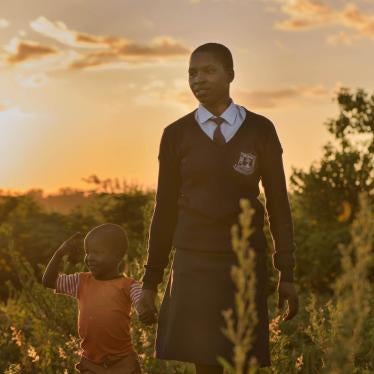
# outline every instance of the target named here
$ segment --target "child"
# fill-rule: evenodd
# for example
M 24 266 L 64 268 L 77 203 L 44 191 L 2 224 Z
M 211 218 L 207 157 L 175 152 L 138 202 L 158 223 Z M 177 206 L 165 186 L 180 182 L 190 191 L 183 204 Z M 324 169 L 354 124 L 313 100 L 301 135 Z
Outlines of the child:
M 122 273 L 123 257 L 127 250 L 128 245 L 126 233 L 120 225 L 106 223 L 91 229 L 84 239 L 85 263 L 91 271 L 71 274 L 57 274 L 61 260 L 64 255 L 77 250 L 81 247 L 83 236 L 78 232 L 64 242 L 57 250 L 48 264 L 43 276 L 42 282 L 45 287 L 52 288 L 56 294 L 64 294 L 77 299 L 79 309 L 78 322 L 78 332 L 81 339 L 81 345 L 82 353 L 80 362 L 75 365 L 80 373 L 111 374 L 141 374 L 138 357 L 133 347 L 130 334 L 130 312 L 132 303 L 136 308 L 142 286 L 133 279 L 127 277 Z

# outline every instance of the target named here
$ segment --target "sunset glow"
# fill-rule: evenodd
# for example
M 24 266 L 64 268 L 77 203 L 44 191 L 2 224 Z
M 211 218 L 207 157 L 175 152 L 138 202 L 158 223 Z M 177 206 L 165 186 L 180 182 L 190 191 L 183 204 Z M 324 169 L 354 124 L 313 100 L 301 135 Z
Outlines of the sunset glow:
M 22 191 L 39 187 L 48 192 L 55 192 L 61 187 L 84 188 L 88 185 L 81 179 L 93 174 L 104 178 L 115 177 L 153 188 L 157 182 L 157 157 L 162 128 L 198 106 L 188 86 L 187 71 L 190 52 L 199 45 L 211 41 L 223 43 L 232 51 L 236 76 L 232 86 L 232 99 L 250 110 L 266 115 L 274 122 L 284 149 L 284 162 L 288 177 L 292 167 L 306 168 L 321 155 L 321 147 L 330 137 L 322 123 L 337 114 L 336 103 L 332 100 L 338 87 L 363 88 L 370 92 L 374 86 L 373 62 L 374 58 L 374 0 L 344 1 L 340 0 L 200 0 L 130 1 L 126 0 L 91 1 L 1 0 L 0 8 L 0 189 Z

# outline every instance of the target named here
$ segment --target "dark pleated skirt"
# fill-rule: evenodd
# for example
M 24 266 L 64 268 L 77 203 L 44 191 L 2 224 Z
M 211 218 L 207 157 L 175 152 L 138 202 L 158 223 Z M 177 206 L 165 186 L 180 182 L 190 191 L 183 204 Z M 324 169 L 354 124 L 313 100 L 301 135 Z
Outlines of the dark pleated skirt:
M 169 360 L 174 360 L 209 365 L 218 365 L 217 357 L 222 357 L 232 363 L 233 346 L 223 334 L 221 329 L 226 325 L 221 312 L 230 308 L 234 309 L 234 298 L 235 288 L 231 278 L 231 266 L 237 262 L 233 253 L 216 254 L 209 251 L 199 251 L 183 249 L 177 249 L 174 258 L 172 269 L 160 310 L 155 349 L 157 358 Z M 267 274 L 265 249 L 257 249 L 256 254 L 256 270 L 257 282 L 256 303 L 258 318 L 258 323 L 254 331 L 254 344 L 247 358 L 255 357 L 260 366 L 270 366 L 269 337 L 269 327 L 267 303 Z

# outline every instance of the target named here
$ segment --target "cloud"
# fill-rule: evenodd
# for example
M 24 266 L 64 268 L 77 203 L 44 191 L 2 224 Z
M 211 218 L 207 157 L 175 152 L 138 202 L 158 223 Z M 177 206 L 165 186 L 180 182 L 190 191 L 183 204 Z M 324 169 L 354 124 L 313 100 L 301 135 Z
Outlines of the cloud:
M 26 61 L 32 60 L 36 60 L 52 55 L 59 53 L 55 48 L 43 45 L 37 42 L 29 40 L 21 40 L 18 38 L 13 38 L 5 48 L 4 48 L 8 53 L 5 58 L 5 61 L 10 65 L 22 63 Z
M 155 57 L 163 57 L 183 55 L 189 52 L 189 49 L 181 44 L 171 37 L 165 36 L 160 36 L 154 39 L 148 44 L 141 44 L 122 37 L 112 36 L 97 36 L 68 29 L 65 24 L 59 21 L 53 23 L 44 17 L 40 17 L 30 23 L 31 27 L 36 31 L 44 35 L 71 47 L 81 47 L 95 49 L 104 49 L 104 50 L 88 54 L 88 56 L 102 56 L 105 58 L 109 56 L 116 55 L 139 58 Z
M 342 31 L 337 34 L 328 36 L 326 40 L 329 44 L 337 44 L 342 43 L 347 45 L 352 44 L 353 41 L 363 37 L 374 39 L 374 13 L 370 14 L 359 9 L 354 3 L 349 3 L 340 9 L 336 9 L 329 5 L 325 2 L 317 0 L 271 0 L 275 3 L 280 4 L 280 11 L 288 17 L 281 21 L 275 23 L 275 28 L 286 31 L 301 31 L 324 27 L 335 26 L 339 26 L 349 31 Z
M 358 34 L 364 37 L 369 37 L 374 38 L 374 14 L 368 15 L 362 12 L 358 9 L 356 5 L 352 4 L 348 4 L 345 8 L 340 14 L 341 23 L 347 27 L 356 30 Z
M 134 95 L 134 100 L 136 104 L 140 106 L 155 107 L 159 108 L 164 107 L 170 108 L 173 104 L 178 110 L 184 111 L 193 109 L 198 103 L 189 89 L 187 81 L 177 79 L 171 82 L 166 82 L 158 80 L 153 81 L 139 89 L 140 93 L 138 95 Z
M 154 39 L 148 44 L 141 44 L 130 42 L 126 44 L 113 46 L 111 49 L 92 52 L 86 54 L 72 63 L 71 68 L 74 69 L 91 69 L 99 67 L 102 65 L 108 65 L 120 62 L 133 63 L 149 62 L 158 60 L 171 59 L 171 58 L 175 59 L 184 56 L 189 53 L 189 49 L 170 37 L 159 37 Z
M 160 36 L 152 40 L 148 43 L 138 43 L 123 37 L 117 36 L 107 36 L 93 35 L 70 29 L 61 21 L 53 22 L 44 17 L 39 17 L 30 23 L 31 28 L 35 31 L 43 35 L 70 47 L 90 49 L 90 51 L 82 54 L 71 64 L 70 68 L 75 70 L 82 69 L 98 70 L 104 67 L 109 68 L 128 68 L 129 64 L 153 61 L 162 59 L 165 60 L 175 59 L 184 56 L 190 52 L 188 48 L 173 38 L 168 36 Z
M 249 90 L 237 89 L 233 91 L 232 96 L 237 103 L 250 107 L 259 108 L 273 108 L 286 103 L 291 103 L 300 99 L 309 99 L 324 98 L 331 95 L 332 90 L 328 89 L 322 85 L 300 85 L 283 88 L 266 90 Z M 155 81 L 141 88 L 141 93 L 136 96 L 135 102 L 140 105 L 145 106 L 157 106 L 170 105 L 172 102 L 185 110 L 191 110 L 199 104 L 189 89 L 187 83 L 177 79 L 176 81 L 168 83 L 161 81 Z
M 45 71 L 68 70 L 96 70 L 131 69 L 143 67 L 150 63 L 164 63 L 177 60 L 190 51 L 187 48 L 168 37 L 163 38 L 156 38 L 147 45 L 143 45 L 132 43 L 117 49 L 109 49 L 80 53 L 73 50 L 59 50 L 54 47 L 46 46 L 34 41 L 15 38 L 4 48 L 8 53 L 5 55 L 0 56 L 0 64 L 2 59 L 6 65 L 17 65 L 22 63 L 29 62 L 28 66 L 32 67 L 29 61 L 33 62 L 34 69 L 44 69 Z
M 282 12 L 289 16 L 289 18 L 276 24 L 277 28 L 285 30 L 292 30 L 309 29 L 330 23 L 334 15 L 333 9 L 315 0 L 297 0 L 289 1 L 285 0 L 280 3 L 282 3 L 281 8 Z
M 261 108 L 273 108 L 281 104 L 302 98 L 315 98 L 329 96 L 330 91 L 321 85 L 311 86 L 293 86 L 279 89 L 267 90 L 252 90 L 250 91 L 237 89 L 235 93 L 238 102 L 252 107 Z
M 8 20 L 1 18 L 0 19 L 0 29 L 2 29 L 6 28 L 10 26 L 10 22 Z
M 22 86 L 28 88 L 36 88 L 47 85 L 48 78 L 46 74 L 40 72 L 29 75 L 21 75 L 17 76 L 17 82 Z
M 6 105 L 0 103 L 0 124 L 3 125 L 11 124 L 15 122 L 15 121 L 34 118 L 36 114 L 34 113 L 29 113 L 25 112 L 20 108 L 18 106 L 14 106 Z
M 29 85 L 38 86 L 37 80 L 41 84 L 40 74 L 45 74 L 52 71 L 60 71 L 69 69 L 72 63 L 81 57 L 81 54 L 72 50 L 59 50 L 55 47 L 47 46 L 35 41 L 29 40 L 24 40 L 17 38 L 14 38 L 3 48 L 6 53 L 0 55 L 0 67 L 19 67 L 37 75 L 32 78 L 33 83 L 29 80 Z M 35 78 L 39 73 L 39 79 Z
M 348 32 L 340 31 L 339 33 L 335 34 L 329 35 L 326 40 L 328 44 L 333 45 L 342 45 L 340 44 L 348 45 L 352 45 L 355 39 L 359 38 L 358 37 L 357 35 L 353 35 L 346 33 Z
M 111 44 L 115 44 L 118 38 L 109 37 L 95 36 L 69 29 L 67 27 L 63 22 L 59 21 L 53 22 L 44 17 L 40 17 L 30 22 L 30 25 L 33 30 L 45 36 L 53 39 L 65 45 L 72 47 L 91 48 L 95 49 L 100 48 L 107 48 Z
M 28 62 L 27 66 L 37 69 L 44 67 L 46 71 L 57 70 L 101 70 L 138 68 L 154 62 L 162 63 L 176 61 L 190 53 L 190 49 L 170 36 L 159 36 L 146 43 L 140 43 L 118 36 L 99 36 L 68 29 L 66 25 L 60 21 L 52 22 L 44 17 L 40 17 L 30 23 L 32 30 L 63 44 L 60 48 L 53 46 L 48 46 L 36 41 L 22 39 L 17 37 L 12 39 L 4 49 L 8 54 L 0 56 L 0 64 L 15 65 L 32 61 L 33 65 Z M 79 53 L 76 48 L 80 49 Z

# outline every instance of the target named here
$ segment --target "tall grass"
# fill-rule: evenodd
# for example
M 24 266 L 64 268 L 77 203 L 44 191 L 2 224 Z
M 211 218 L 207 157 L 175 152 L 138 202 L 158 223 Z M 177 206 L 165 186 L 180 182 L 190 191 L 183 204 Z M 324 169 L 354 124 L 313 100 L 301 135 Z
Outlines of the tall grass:
M 221 358 L 220 361 L 227 373 L 233 373 L 243 374 L 246 366 L 246 358 L 253 344 L 253 333 L 258 320 L 255 301 L 256 291 L 255 258 L 255 253 L 249 246 L 249 238 L 253 231 L 250 226 L 254 210 L 251 208 L 248 200 L 243 199 L 239 202 L 242 210 L 239 216 L 239 225 L 234 225 L 232 229 L 232 247 L 237 259 L 237 265 L 232 266 L 231 275 L 236 288 L 235 299 L 235 310 L 230 309 L 222 312 L 227 326 L 223 330 L 224 335 L 233 343 L 233 365 Z M 256 370 L 256 362 L 252 361 L 248 373 L 254 373 Z
M 10 264 L 12 271 L 17 275 L 18 287 L 8 281 L 9 297 L 6 303 L 0 304 L 0 372 L 10 374 L 68 374 L 76 372 L 73 366 L 79 361 L 80 355 L 79 338 L 77 332 L 77 310 L 76 301 L 70 297 L 53 294 L 52 290 L 45 288 L 37 277 L 32 267 L 14 246 L 10 237 L 7 253 L 11 253 Z M 146 374 L 193 374 L 193 369 L 190 365 L 178 362 L 157 360 L 153 357 L 156 326 L 146 327 L 139 321 L 135 313 L 132 313 L 131 333 L 134 345 L 141 359 L 142 370 Z M 127 259 L 125 269 L 126 275 L 140 280 L 143 273 L 143 266 L 146 259 L 145 255 L 137 258 Z M 83 263 L 71 264 L 64 258 L 60 271 L 66 273 L 87 271 Z M 170 265 L 164 281 L 160 287 L 158 297 L 159 303 L 166 287 L 167 277 L 170 270 Z M 139 248 L 139 252 L 146 253 L 144 248 Z M 45 266 L 39 266 L 43 272 Z
M 369 272 L 373 265 L 374 223 L 374 211 L 367 196 L 360 195 L 360 210 L 352 224 L 351 231 L 352 241 L 348 246 L 340 246 L 342 273 L 337 279 L 333 287 L 334 295 L 325 305 L 319 305 L 316 296 L 312 295 L 307 308 L 309 315 L 309 324 L 305 330 L 319 351 L 321 363 L 321 372 L 335 374 L 361 372 L 374 372 L 374 368 L 372 358 L 360 367 L 356 363 L 356 357 L 365 344 L 364 326 L 373 318 L 373 288 L 369 280 Z
M 238 290 L 235 299 L 235 310 L 225 312 L 225 334 L 235 346 L 232 364 L 224 363 L 227 373 L 234 374 L 263 373 L 282 374 L 304 373 L 309 374 L 365 374 L 374 373 L 374 293 L 372 281 L 373 275 L 374 207 L 369 198 L 360 196 L 360 209 L 351 227 L 352 242 L 348 246 L 340 247 L 342 271 L 333 286 L 333 294 L 329 296 L 308 293 L 300 295 L 300 312 L 292 321 L 284 322 L 279 318 L 276 306 L 276 293 L 269 296 L 270 332 L 270 341 L 272 365 L 268 368 L 258 368 L 254 361 L 244 373 L 244 361 L 253 344 L 252 333 L 257 321 L 254 299 L 256 286 L 254 271 L 255 262 L 254 251 L 249 250 L 246 242 L 250 234 L 250 222 L 251 210 L 248 202 L 242 202 L 242 213 L 240 217 L 240 227 L 233 228 L 233 248 L 238 257 L 238 263 L 231 273 Z M 75 300 L 69 297 L 57 296 L 41 285 L 31 266 L 18 252 L 10 239 L 8 248 L 0 248 L 0 252 L 6 249 L 12 260 L 9 265 L 17 276 L 20 288 L 8 283 L 10 298 L 0 305 L 0 372 L 10 374 L 22 373 L 59 374 L 74 374 L 74 366 L 79 356 L 79 342 L 76 331 L 77 310 Z M 145 329 L 133 315 L 132 324 L 132 335 L 135 346 L 142 360 L 144 374 L 191 374 L 195 371 L 191 366 L 182 363 L 156 360 L 153 356 L 155 326 Z M 144 248 L 139 248 L 140 257 L 127 261 L 126 273 L 136 279 L 141 278 L 146 253 Z M 61 270 L 67 272 L 84 271 L 84 264 L 70 264 L 65 261 Z M 159 292 L 159 302 L 166 286 L 167 274 Z
M 235 310 L 224 311 L 226 325 L 224 332 L 227 338 L 234 344 L 233 365 L 221 359 L 227 373 L 232 374 L 272 373 L 282 374 L 303 373 L 318 374 L 322 373 L 331 374 L 374 373 L 374 293 L 370 279 L 374 266 L 373 256 L 374 244 L 374 207 L 367 195 L 360 195 L 360 209 L 351 226 L 352 241 L 348 246 L 340 246 L 342 272 L 333 285 L 333 295 L 328 299 L 315 294 L 302 295 L 300 313 L 291 322 L 282 322 L 280 315 L 276 314 L 273 301 L 272 319 L 269 326 L 272 363 L 270 368 L 258 368 L 255 362 L 251 363 L 245 373 L 245 358 L 252 346 L 252 334 L 257 321 L 254 298 L 256 281 L 254 273 L 255 260 L 254 253 L 248 247 L 248 238 L 251 233 L 250 226 L 252 211 L 247 201 L 241 201 L 242 212 L 240 218 L 241 236 L 239 236 L 239 226 L 233 227 L 233 248 L 238 260 L 238 266 L 232 267 L 232 277 L 237 289 L 235 297 Z M 233 315 L 238 317 L 237 323 Z

